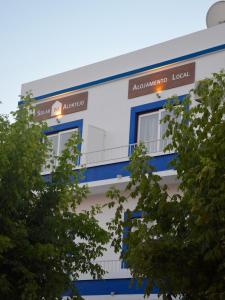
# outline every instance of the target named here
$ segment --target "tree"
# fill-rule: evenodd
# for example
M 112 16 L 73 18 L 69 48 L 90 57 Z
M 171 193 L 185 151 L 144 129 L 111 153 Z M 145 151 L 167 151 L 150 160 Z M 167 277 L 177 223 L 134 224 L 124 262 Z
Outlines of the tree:
M 157 285 L 164 299 L 170 299 L 174 296 L 188 300 L 225 299 L 225 117 L 225 74 L 221 72 L 212 75 L 212 77 L 198 82 L 195 88 L 187 95 L 181 104 L 176 97 L 169 98 L 166 107 L 168 113 L 162 122 L 167 123 L 166 138 L 171 137 L 171 143 L 165 147 L 165 151 L 169 150 L 178 153 L 171 163 L 177 172 L 177 177 L 179 181 L 178 192 L 172 195 L 169 194 L 168 187 L 160 183 L 160 177 L 155 173 L 145 147 L 141 145 L 133 152 L 129 166 L 130 180 L 124 192 L 112 188 L 107 194 L 111 200 L 108 205 L 117 207 L 115 217 L 109 225 L 113 238 L 113 245 L 116 251 L 121 251 L 122 244 L 126 244 L 126 250 L 122 252 L 121 257 L 127 264 L 134 278 L 147 280 L 146 294 L 149 295 L 152 287 Z M 141 218 L 137 219 L 132 217 L 133 212 L 125 208 L 127 202 L 131 198 L 136 199 L 136 206 L 134 211 L 141 212 Z
M 101 267 L 93 262 L 97 256 L 101 256 L 109 236 L 99 225 L 95 217 L 98 208 L 94 207 L 88 211 L 79 211 L 78 208 L 81 202 L 86 198 L 88 191 L 86 186 L 79 186 L 78 181 L 79 173 L 74 171 L 74 163 L 80 155 L 77 146 L 80 141 L 79 136 L 73 136 L 68 142 L 63 154 L 59 157 L 57 166 L 53 167 L 52 174 L 47 181 L 41 174 L 44 163 L 50 160 L 50 145 L 44 133 L 47 124 L 34 122 L 30 96 L 23 97 L 24 104 L 13 114 L 15 121 L 11 124 L 7 116 L 0 115 L 0 299 L 13 300 L 59 299 L 63 291 L 71 288 L 73 296 L 77 294 L 73 281 L 78 278 L 79 272 L 90 272 L 93 277 L 101 277 L 104 272 Z

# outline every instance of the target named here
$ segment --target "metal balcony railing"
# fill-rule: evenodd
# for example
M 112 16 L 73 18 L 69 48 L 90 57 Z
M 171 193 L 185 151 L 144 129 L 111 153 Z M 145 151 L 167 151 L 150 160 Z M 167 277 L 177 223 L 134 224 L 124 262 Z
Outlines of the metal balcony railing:
M 83 166 L 87 167 L 93 165 L 113 163 L 117 161 L 124 161 L 129 160 L 130 157 L 132 153 L 135 148 L 140 143 L 133 143 L 135 144 L 131 144 L 117 147 L 109 148 L 104 149 L 96 151 L 83 153 L 79 159 L 78 164 L 77 162 L 76 167 Z M 142 142 L 145 146 L 147 148 L 148 154 L 153 156 L 162 155 L 164 150 L 165 146 L 169 144 L 171 140 L 169 139 L 160 139 L 156 140 L 146 141 Z M 44 169 L 43 167 L 43 172 L 41 173 L 46 174 L 51 173 L 52 168 L 48 169 Z M 57 164 L 57 159 L 55 159 L 55 164 Z
M 131 144 L 118 147 L 104 149 L 96 151 L 91 152 L 83 153 L 81 159 L 81 164 L 84 165 L 96 164 L 101 163 L 113 162 L 117 160 L 128 160 L 134 149 L 138 144 L 139 143 L 134 143 L 136 144 Z M 142 142 L 145 146 L 147 149 L 149 154 L 154 156 L 158 154 L 158 155 L 162 154 L 165 147 L 172 140 L 168 139 L 157 139 L 159 140 L 146 141 Z
M 121 268 L 122 264 L 121 260 L 97 260 L 96 263 L 100 265 L 105 272 L 104 279 L 119 278 L 127 278 L 131 277 L 131 275 L 129 269 Z M 80 274 L 79 279 L 82 280 L 92 279 L 91 275 L 88 273 Z

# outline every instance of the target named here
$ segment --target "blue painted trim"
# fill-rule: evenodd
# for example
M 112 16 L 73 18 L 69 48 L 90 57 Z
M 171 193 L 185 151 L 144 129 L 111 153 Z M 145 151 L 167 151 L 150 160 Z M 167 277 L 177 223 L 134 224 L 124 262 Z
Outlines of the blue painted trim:
M 115 178 L 119 175 L 125 176 L 129 176 L 129 171 L 128 173 L 127 167 L 129 163 L 129 161 L 125 161 L 123 162 L 122 162 L 111 164 L 96 166 L 87 168 L 84 172 L 84 178 L 79 181 L 84 182 L 89 182 L 101 180 L 105 180 Z
M 117 175 L 127 176 L 131 175 L 130 174 L 127 169 L 128 163 L 129 165 L 129 161 L 126 161 L 122 162 L 112 164 L 104 165 L 103 165 L 92 167 L 85 169 L 82 175 L 82 178 L 79 178 L 79 183 L 85 183 L 102 180 L 112 179 L 117 177 Z M 170 163 L 176 156 L 176 154 L 172 153 L 174 154 L 166 154 L 159 156 L 151 158 L 151 164 L 157 172 L 158 171 L 172 170 L 173 168 Z M 48 175 L 43 175 L 44 180 L 47 181 L 51 181 L 51 174 L 46 174 Z
M 142 211 L 132 211 L 130 212 L 131 216 L 130 214 L 130 219 L 141 218 L 142 216 Z M 128 218 L 128 212 L 125 212 L 124 215 L 124 220 L 126 221 Z
M 95 280 L 85 280 L 75 281 L 74 284 L 81 296 L 102 295 L 111 295 L 111 292 L 115 292 L 115 295 L 120 295 L 143 294 L 147 284 L 147 280 L 143 280 L 143 282 L 141 286 L 139 286 L 137 280 L 136 281 L 135 279 L 133 284 L 131 284 L 131 279 L 129 278 L 126 278 L 122 279 L 117 279 Z M 151 294 L 157 294 L 159 293 L 159 289 L 157 287 L 153 287 Z M 66 291 L 63 295 L 64 296 L 70 296 L 71 292 L 70 291 Z
M 128 176 L 130 175 L 127 169 L 127 167 L 129 163 L 129 161 L 125 161 L 125 162 L 114 163 L 114 164 L 103 165 L 87 168 L 84 172 L 82 178 L 79 178 L 79 183 L 86 183 L 94 181 L 104 180 L 116 178 L 118 176 L 116 175 Z M 151 164 L 155 169 L 157 171 L 161 171 L 173 169 L 171 165 L 170 166 L 171 161 L 175 158 L 176 154 L 166 154 L 161 156 L 153 157 L 151 160 Z M 51 175 L 49 174 L 47 175 L 43 175 L 44 179 L 47 181 L 51 181 Z
M 158 63 L 150 65 L 130 71 L 114 75 L 97 80 L 96 80 L 82 84 L 68 88 L 60 90 L 50 93 L 35 97 L 35 100 L 41 100 L 50 97 L 54 96 L 68 92 L 75 91 L 81 89 L 87 88 L 92 86 L 104 83 L 114 80 L 123 78 L 137 74 L 157 68 L 165 66 L 171 64 L 198 57 L 207 54 L 212 53 L 223 50 L 225 49 L 225 44 L 222 44 L 217 46 L 206 49 L 192 53 L 181 56 L 171 59 Z M 19 105 L 21 101 L 19 101 Z
M 163 100 L 162 100 L 145 104 L 137 106 L 131 108 L 130 117 L 130 125 L 129 140 L 129 144 L 133 144 L 137 142 L 137 135 L 138 117 L 139 114 L 145 113 L 161 109 L 165 105 L 167 100 L 165 99 Z M 178 98 L 181 103 L 184 99 L 186 95 L 182 95 L 178 97 Z
M 70 122 L 60 124 L 49 127 L 49 129 L 45 131 L 45 133 L 46 135 L 53 134 L 58 132 L 75 128 L 77 128 L 79 129 L 79 133 L 82 138 L 83 124 L 83 119 L 79 119 L 81 120 L 78 120 Z
M 84 178 L 79 181 L 82 182 L 90 182 L 94 181 L 110 179 L 115 178 L 119 175 L 125 176 L 129 176 L 129 171 L 128 173 L 127 167 L 129 163 L 129 161 L 125 161 L 125 162 L 114 163 L 114 164 L 103 165 L 87 168 L 84 172 Z M 157 171 L 162 171 L 166 170 L 171 169 L 170 162 L 174 159 L 176 154 L 165 154 L 160 156 L 154 157 L 151 160 L 151 164 L 155 169 Z
M 130 212 L 131 216 L 130 214 L 130 219 L 141 218 L 142 216 L 142 211 L 134 211 Z M 123 240 L 129 235 L 128 234 L 129 230 L 128 226 L 125 226 L 123 230 Z M 126 252 L 128 249 L 128 248 L 127 244 L 123 241 L 122 244 L 122 253 Z M 122 260 L 121 263 L 121 268 L 123 269 L 127 269 L 128 267 L 127 262 L 124 260 Z M 124 220 L 127 221 L 128 217 L 128 212 L 125 212 L 124 215 Z

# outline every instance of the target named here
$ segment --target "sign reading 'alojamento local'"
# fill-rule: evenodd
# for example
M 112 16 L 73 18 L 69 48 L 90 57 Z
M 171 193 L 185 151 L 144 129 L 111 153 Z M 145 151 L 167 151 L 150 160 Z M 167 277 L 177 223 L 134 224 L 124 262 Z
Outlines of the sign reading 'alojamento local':
M 129 80 L 128 98 L 130 99 L 133 98 L 165 90 L 185 85 L 193 83 L 195 80 L 195 62 L 191 63 L 158 72 Z
M 65 96 L 56 100 L 47 102 L 46 103 L 38 104 L 35 107 L 35 119 L 36 121 L 40 121 L 55 117 L 80 111 L 85 110 L 87 109 L 88 93 L 89 92 L 86 92 L 82 93 L 73 95 Z

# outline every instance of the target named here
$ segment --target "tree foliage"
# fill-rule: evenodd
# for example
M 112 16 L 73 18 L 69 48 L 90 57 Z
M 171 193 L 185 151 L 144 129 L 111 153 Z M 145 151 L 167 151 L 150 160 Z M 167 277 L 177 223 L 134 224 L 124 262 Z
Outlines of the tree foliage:
M 113 189 L 107 195 L 112 199 L 108 206 L 117 205 L 116 216 L 109 225 L 113 238 L 113 245 L 117 251 L 121 251 L 122 244 L 126 243 L 126 251 L 123 251 L 121 256 L 126 262 L 135 278 L 147 280 L 146 294 L 150 294 L 151 288 L 155 285 L 159 287 L 161 295 L 166 299 L 175 296 L 179 298 L 188 300 L 225 299 L 225 117 L 225 74 L 221 72 L 212 75 L 212 77 L 198 82 L 195 88 L 187 95 L 181 104 L 176 96 L 168 99 L 166 107 L 168 113 L 164 120 L 168 125 L 165 137 L 171 137 L 171 143 L 164 149 L 176 152 L 177 154 L 171 163 L 176 170 L 179 183 L 178 190 L 175 194 L 171 195 L 167 186 L 161 184 L 161 178 L 154 172 L 151 161 L 144 146 L 137 147 L 132 156 L 129 168 L 131 179 L 124 192 Z M 134 211 L 142 212 L 142 218 L 136 219 L 132 217 L 132 213 L 129 209 L 125 209 L 130 198 L 136 199 L 136 206 Z M 127 235 L 122 234 L 127 227 Z M 124 211 L 127 217 L 124 219 Z
M 80 154 L 77 146 L 80 141 L 79 137 L 75 135 L 70 139 L 64 152 L 58 159 L 58 164 L 53 168 L 51 176 L 46 180 L 41 174 L 45 161 L 50 161 L 50 145 L 44 133 L 47 128 L 45 123 L 36 123 L 32 115 L 31 98 L 28 96 L 23 98 L 24 104 L 13 114 L 15 121 L 11 124 L 7 116 L 0 115 L 0 299 L 13 300 L 59 299 L 63 291 L 69 288 L 73 289 L 73 294 L 77 294 L 72 281 L 78 278 L 79 272 L 90 272 L 93 277 L 101 277 L 103 271 L 99 265 L 93 263 L 96 257 L 101 256 L 108 238 L 107 234 L 99 225 L 95 217 L 99 208 L 93 208 L 89 211 L 79 211 L 78 208 L 81 202 L 86 198 L 88 191 L 87 187 L 78 185 L 78 173 L 74 172 L 74 163 L 78 158 Z

